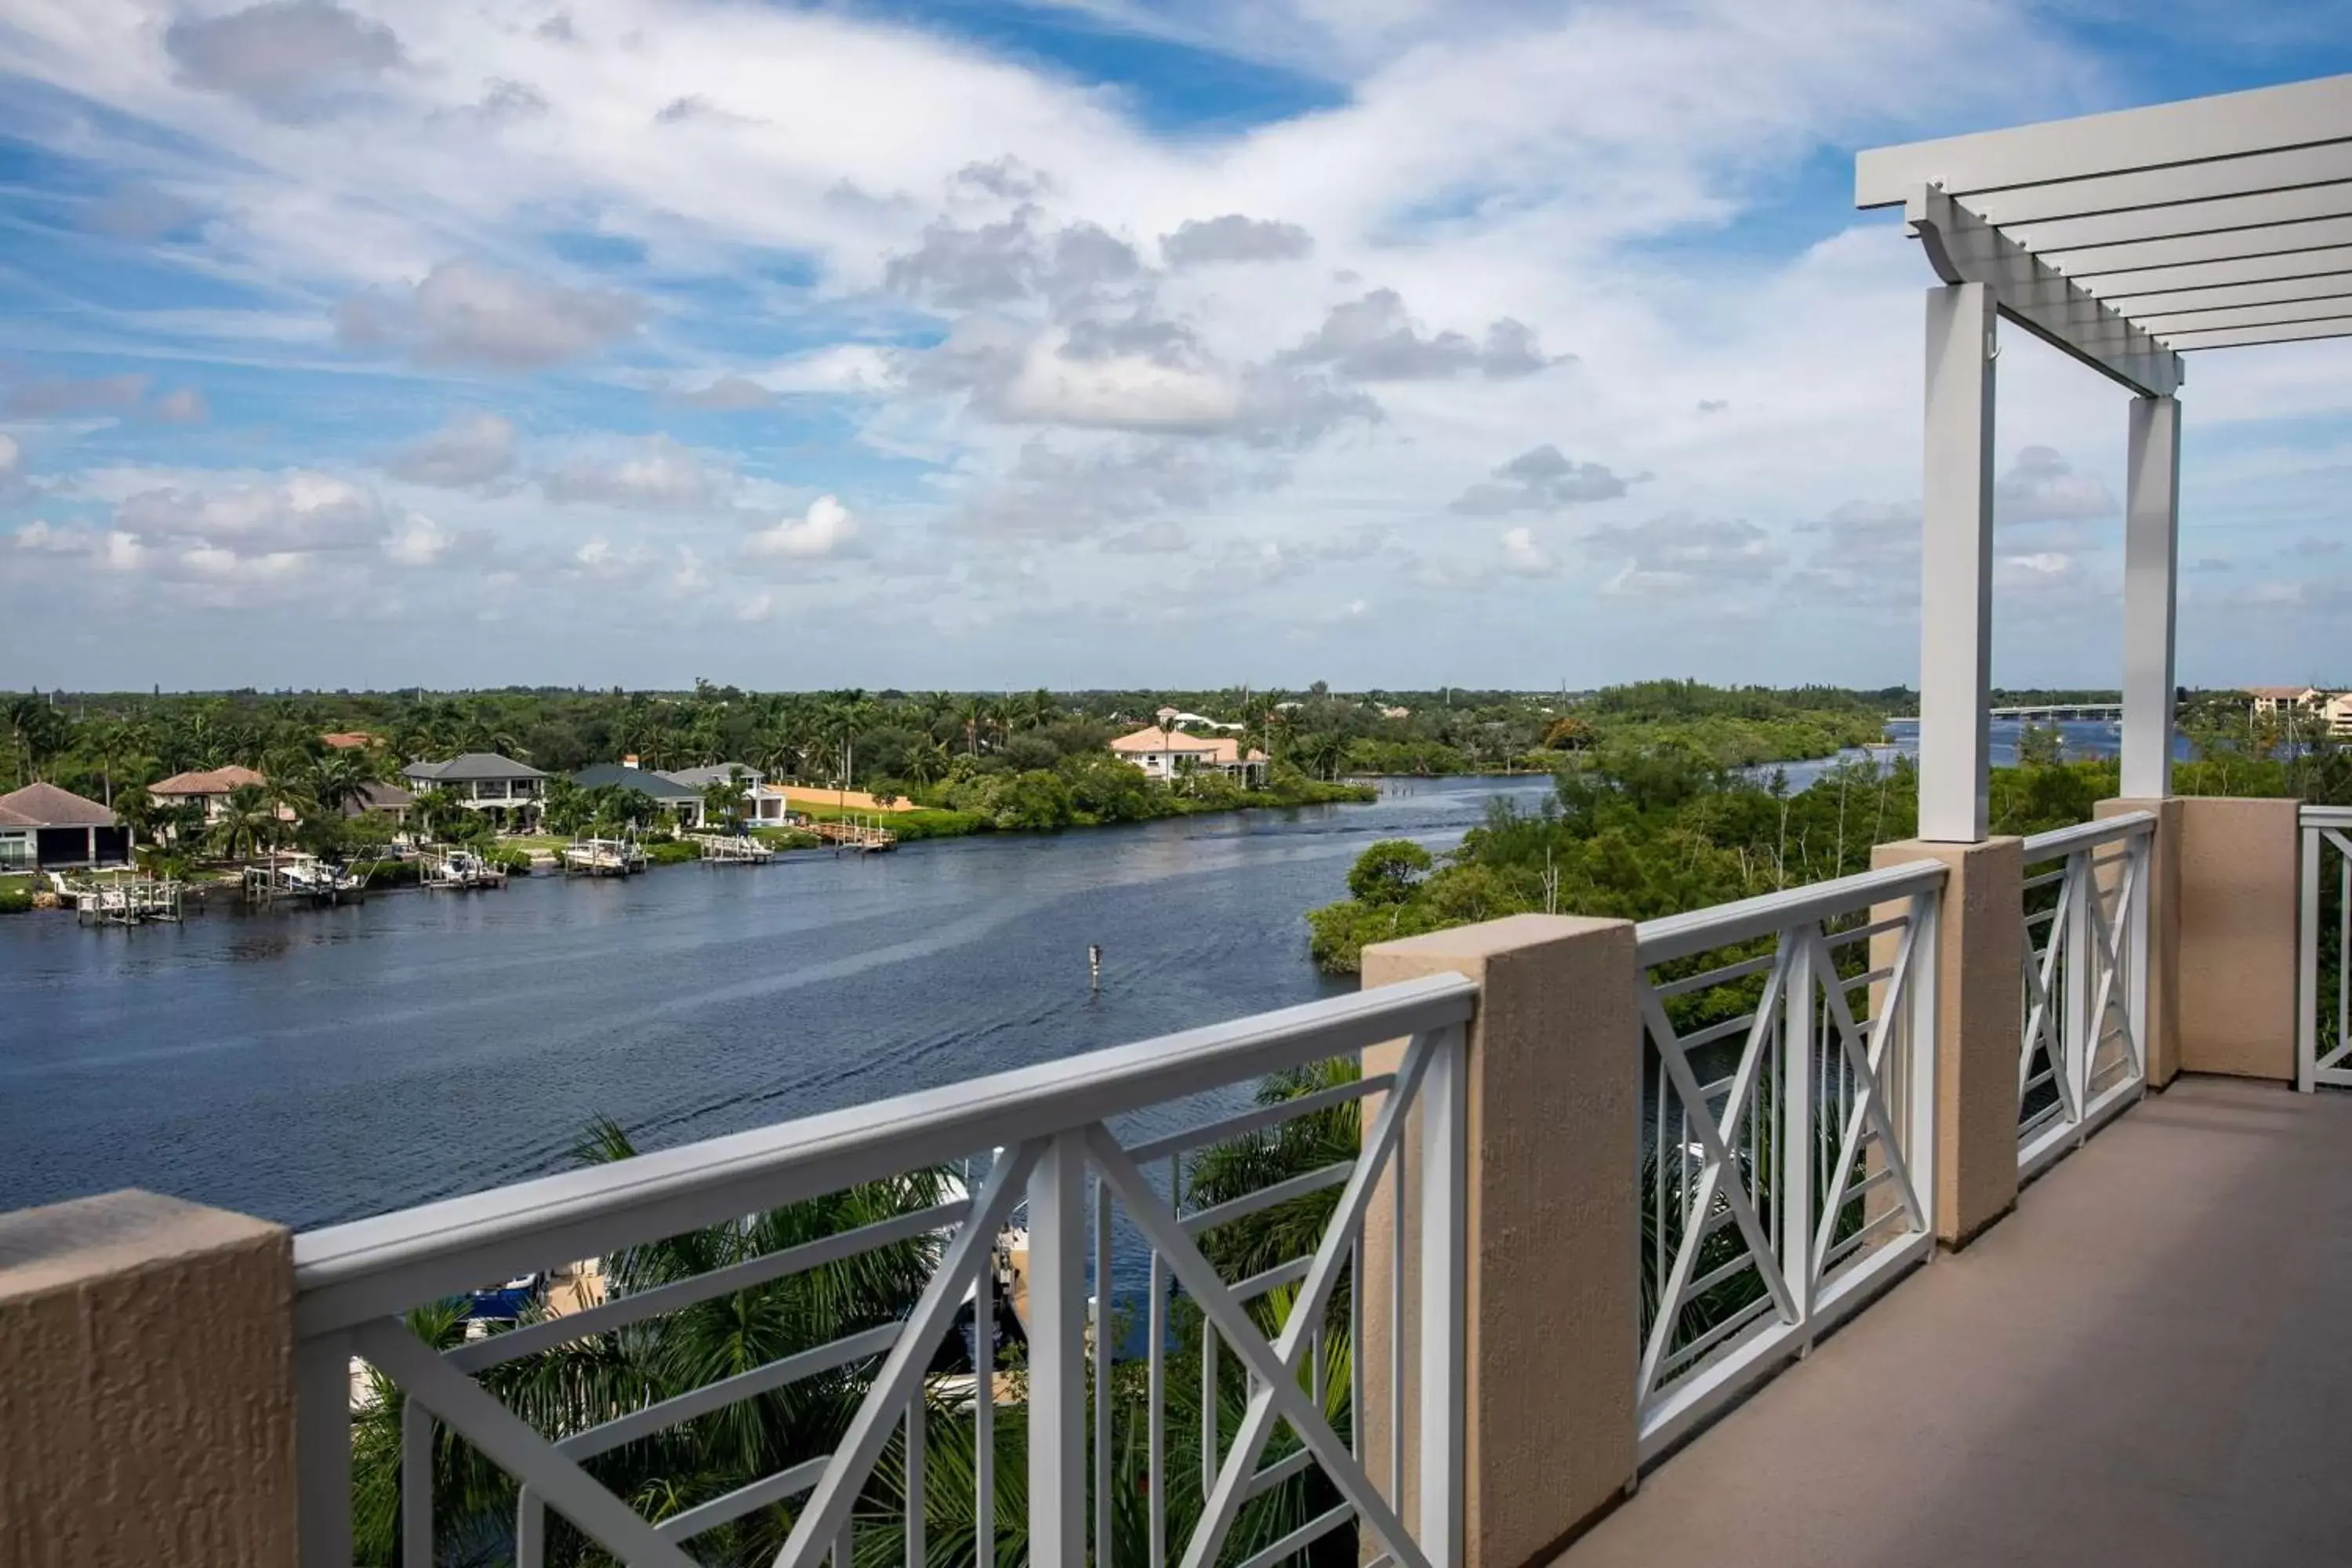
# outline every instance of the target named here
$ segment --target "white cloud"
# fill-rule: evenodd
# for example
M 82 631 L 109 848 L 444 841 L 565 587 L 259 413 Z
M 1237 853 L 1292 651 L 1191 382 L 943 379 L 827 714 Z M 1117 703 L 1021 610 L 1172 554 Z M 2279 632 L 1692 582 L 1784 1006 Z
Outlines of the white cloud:
M 268 117 L 302 121 L 333 110 L 353 89 L 382 76 L 401 58 L 398 42 L 389 28 L 320 0 L 273 0 L 212 18 L 179 17 L 164 32 L 164 48 L 189 85 L 237 97 Z
M 430 567 L 440 563 L 458 542 L 457 536 L 422 513 L 411 513 L 400 528 L 383 542 L 384 554 L 397 565 L 414 568 Z
M 1556 362 L 1539 353 L 1533 329 L 1507 316 L 1490 322 L 1481 342 L 1449 329 L 1430 335 L 1412 321 L 1396 290 L 1379 288 L 1358 300 L 1335 305 L 1317 331 L 1278 357 L 1285 363 L 1331 367 L 1339 375 L 1356 381 L 1382 382 L 1445 379 L 1474 370 L 1490 379 L 1508 379 L 1531 374 Z
M 550 500 L 650 510 L 696 510 L 712 506 L 731 485 L 733 477 L 664 434 L 635 444 L 627 455 L 609 458 L 583 457 L 568 461 L 544 477 L 542 486 Z
M 718 378 L 706 386 L 683 395 L 680 401 L 694 406 L 715 411 L 744 411 L 774 407 L 779 401 L 778 394 L 740 374 L 730 374 Z
M 2002 522 L 2020 524 L 2082 521 L 2110 516 L 2119 509 L 2104 482 L 2095 476 L 2075 471 L 2060 451 L 2045 446 L 2029 446 L 2020 450 L 2011 468 L 1995 481 L 1996 517 Z
M 800 518 L 786 517 L 745 537 L 742 547 L 745 554 L 757 558 L 808 559 L 832 556 L 843 551 L 858 536 L 859 529 L 855 516 L 834 497 L 826 494 L 814 500 Z
M 1650 476 L 1621 477 L 1601 463 L 1572 461 L 1549 442 L 1530 449 L 1496 469 L 1491 479 L 1473 486 L 1452 503 L 1451 510 L 1477 516 L 1520 510 L 1551 510 L 1570 505 L 1605 500 L 1626 495 L 1629 485 Z
M 491 413 L 477 413 L 459 416 L 387 458 L 383 467 L 394 477 L 416 483 L 446 488 L 461 488 L 485 484 L 505 476 L 514 466 L 517 444 L 516 427 L 510 420 Z
M 387 531 L 380 503 L 372 493 L 337 477 L 314 471 L 295 471 L 270 482 L 237 485 L 213 492 L 175 487 L 145 490 L 125 497 L 115 509 L 115 526 L 146 542 L 176 542 L 203 550 L 247 557 L 352 549 L 375 544 Z
M 1775 572 L 1785 557 L 1763 529 L 1743 520 L 1713 519 L 1675 512 L 1636 525 L 1595 528 L 1583 538 L 1584 548 L 1598 559 L 1616 565 L 1606 590 L 1620 595 L 1684 594 L 1720 585 L 1761 586 Z
M 1299 225 L 1277 221 L 1253 219 L 1236 213 L 1207 220 L 1188 219 L 1160 238 L 1161 253 L 1169 267 L 1181 268 L 1217 263 L 1272 262 L 1303 259 L 1313 253 L 1313 237 Z
M 1531 529 L 1522 524 L 1507 530 L 1499 536 L 1505 561 L 1513 572 L 1532 575 L 1549 575 L 1558 569 L 1558 562 L 1535 538 Z
M 345 298 L 334 313 L 337 336 L 348 348 L 399 350 L 422 364 L 519 372 L 541 370 L 581 358 L 635 332 L 644 315 L 640 302 L 619 291 L 592 287 L 571 287 L 457 258 L 436 265 L 412 289 L 379 289 Z

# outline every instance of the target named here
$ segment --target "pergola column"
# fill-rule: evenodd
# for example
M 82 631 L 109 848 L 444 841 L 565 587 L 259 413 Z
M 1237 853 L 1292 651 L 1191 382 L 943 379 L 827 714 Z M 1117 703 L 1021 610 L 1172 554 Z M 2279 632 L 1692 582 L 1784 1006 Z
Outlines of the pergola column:
M 1926 398 L 1921 602 L 1919 838 L 1933 842 L 1973 843 L 1986 838 L 1989 825 L 1993 454 L 1995 389 L 1993 361 L 1997 310 L 1993 290 L 1983 283 L 1958 283 L 1927 290 L 1926 316 Z
M 2125 544 L 2125 638 L 2120 795 L 2126 798 L 2158 799 L 2169 794 L 2174 728 L 2179 413 L 2176 396 L 2134 398 L 2129 416 Z

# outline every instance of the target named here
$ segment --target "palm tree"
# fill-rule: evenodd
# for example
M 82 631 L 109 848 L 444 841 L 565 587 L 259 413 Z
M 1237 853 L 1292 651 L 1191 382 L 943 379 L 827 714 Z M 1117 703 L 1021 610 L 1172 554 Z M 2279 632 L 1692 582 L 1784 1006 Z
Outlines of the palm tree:
M 281 826 L 278 807 L 265 785 L 241 784 L 231 792 L 222 812 L 213 827 L 213 838 L 226 858 L 236 859 L 243 853 L 255 854 L 277 841 Z
M 467 814 L 460 796 L 446 786 L 437 786 L 421 794 L 415 798 L 415 810 L 426 838 L 434 837 L 436 826 L 452 822 Z
M 946 748 L 937 741 L 926 738 L 912 748 L 905 763 L 903 771 L 909 781 L 921 786 L 935 784 L 946 776 L 951 765 L 951 759 Z
M 524 1356 L 484 1373 L 482 1383 L 541 1433 L 557 1439 L 612 1417 L 906 1316 L 937 1264 L 940 1242 L 928 1236 L 772 1280 L 578 1342 Z M 633 1500 L 657 1521 L 836 1447 L 854 1415 L 870 1362 L 764 1393 L 588 1461 L 588 1469 L 615 1495 Z M 624 1250 L 602 1260 L 608 1289 L 615 1296 L 638 1293 L 939 1204 L 946 1195 L 945 1173 L 930 1168 Z M 401 1391 L 371 1372 L 371 1397 L 354 1420 L 354 1521 L 360 1563 L 397 1563 Z M 445 1429 L 434 1444 L 436 1536 L 479 1562 L 499 1552 L 515 1508 L 513 1483 Z M 748 1564 L 771 1561 L 789 1536 L 793 1511 L 776 1503 L 695 1540 L 695 1554 L 707 1563 Z M 637 1152 L 621 1127 L 600 1120 L 573 1152 L 589 1165 L 627 1159 Z M 546 1563 L 582 1565 L 606 1560 L 557 1516 L 550 1514 Z M 410 1314 L 411 1326 L 430 1342 L 448 1347 L 462 1342 L 464 1322 L 446 1306 Z
M 296 774 L 295 783 L 304 796 L 323 814 L 331 817 L 341 815 L 351 802 L 362 797 L 373 780 L 370 763 L 354 751 L 333 751 L 312 759 Z
M 1063 716 L 1064 709 L 1047 689 L 1041 688 L 1029 693 L 1018 701 L 1019 719 L 1024 728 L 1042 729 Z

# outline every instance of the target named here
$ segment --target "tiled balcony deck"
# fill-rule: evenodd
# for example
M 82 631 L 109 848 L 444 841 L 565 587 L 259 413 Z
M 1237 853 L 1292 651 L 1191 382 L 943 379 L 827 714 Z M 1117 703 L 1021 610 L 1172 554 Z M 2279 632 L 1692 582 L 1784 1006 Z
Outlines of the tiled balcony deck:
M 2297 1096 L 2278 1086 L 2197 1078 L 2150 1099 L 2026 1190 L 2016 1211 L 1968 1249 L 1927 1265 L 1645 1479 L 1639 1493 L 1568 1552 L 1564 1568 L 1735 1563 L 1745 1568 L 1822 1568 L 1825 1565 L 2231 1565 L 2352 1563 L 2352 1094 Z

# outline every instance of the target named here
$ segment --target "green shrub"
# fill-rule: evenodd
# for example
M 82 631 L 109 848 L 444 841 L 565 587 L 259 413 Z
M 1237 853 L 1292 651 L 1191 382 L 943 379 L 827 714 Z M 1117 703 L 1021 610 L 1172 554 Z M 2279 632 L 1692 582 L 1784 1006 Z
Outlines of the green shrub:
M 649 865 L 665 866 L 693 862 L 700 859 L 701 850 L 698 844 L 672 840 L 652 843 L 645 847 Z
M 0 914 L 27 912 L 33 908 L 33 894 L 28 882 L 12 881 L 0 884 Z

